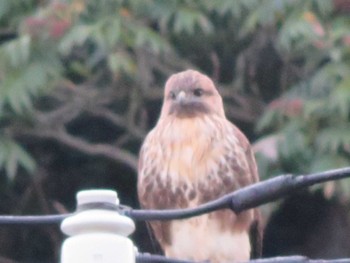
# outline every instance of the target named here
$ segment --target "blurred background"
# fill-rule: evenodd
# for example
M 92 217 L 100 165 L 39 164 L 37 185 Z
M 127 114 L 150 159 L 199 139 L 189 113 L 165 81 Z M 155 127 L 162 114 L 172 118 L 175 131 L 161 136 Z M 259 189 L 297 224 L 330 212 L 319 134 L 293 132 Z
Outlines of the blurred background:
M 197 69 L 211 77 L 216 83 L 224 99 L 227 117 L 245 132 L 254 146 L 258 161 L 261 180 L 285 173 L 305 174 L 350 165 L 350 0 L 234 0 L 171 1 L 151 0 L 0 0 L 0 213 L 13 215 L 66 213 L 75 210 L 75 195 L 78 190 L 94 188 L 116 189 L 123 204 L 138 208 L 136 189 L 138 152 L 145 134 L 154 126 L 160 111 L 164 81 L 173 73 L 190 68 Z M 300 254 L 315 258 L 331 258 L 350 257 L 350 223 L 349 219 L 350 180 L 326 184 L 293 194 L 285 199 L 263 207 L 264 221 L 266 225 L 264 256 Z M 0 227 L 0 262 L 57 262 L 63 236 L 58 227 Z M 140 250 L 144 252 L 159 253 L 159 249 L 150 238 L 145 225 L 140 222 L 133 238 Z

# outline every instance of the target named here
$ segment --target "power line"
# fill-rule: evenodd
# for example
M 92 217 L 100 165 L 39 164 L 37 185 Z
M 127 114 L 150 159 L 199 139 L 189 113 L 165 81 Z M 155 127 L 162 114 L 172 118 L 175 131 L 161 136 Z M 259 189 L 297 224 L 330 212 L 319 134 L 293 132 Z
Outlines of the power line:
M 24 216 L 18 215 L 19 216 L 7 215 L 1 215 L 0 218 L 0 226 L 3 225 L 45 225 L 58 224 L 62 222 L 65 218 L 71 215 L 72 214 L 62 214 L 58 215 L 28 215 Z
M 285 196 L 299 189 L 328 181 L 339 180 L 350 176 L 350 167 L 345 168 L 336 169 L 323 172 L 296 176 L 291 174 L 278 176 L 249 186 L 240 189 L 229 194 L 225 195 L 220 198 L 194 208 L 172 210 L 126 210 L 124 214 L 135 220 L 165 220 L 182 219 L 199 215 L 221 209 L 230 209 L 237 213 L 270 202 Z
M 237 213 L 275 200 L 285 196 L 299 189 L 328 181 L 338 180 L 350 177 L 350 167 L 346 167 L 307 175 L 302 175 L 296 176 L 291 174 L 278 176 L 237 190 L 220 198 L 194 208 L 182 209 L 156 210 L 137 210 L 123 206 L 116 206 L 116 209 L 121 213 L 135 220 L 167 220 L 182 219 L 200 215 L 222 209 L 230 209 Z M 60 215 L 30 215 L 22 216 L 4 215 L 0 216 L 0 225 L 37 225 L 58 224 L 63 220 L 72 214 L 62 214 Z M 103 204 L 96 204 L 103 206 L 99 209 L 104 209 Z M 98 209 L 98 206 L 93 207 Z

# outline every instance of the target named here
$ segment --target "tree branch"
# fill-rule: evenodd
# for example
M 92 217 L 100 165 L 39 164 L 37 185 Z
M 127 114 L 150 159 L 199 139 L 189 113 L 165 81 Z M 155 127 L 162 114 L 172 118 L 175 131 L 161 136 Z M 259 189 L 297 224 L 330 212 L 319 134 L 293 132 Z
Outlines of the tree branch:
M 17 263 L 19 262 L 14 260 L 1 256 L 0 257 L 0 262 L 3 263 Z
M 68 103 L 54 110 L 44 113 L 40 111 L 34 111 L 34 115 L 40 126 L 44 125 L 47 126 L 61 126 L 68 123 L 73 120 L 78 116 L 80 115 L 83 110 L 81 103 L 78 103 L 74 101 L 75 102 L 69 103 Z
M 103 156 L 117 162 L 125 164 L 136 172 L 138 165 L 138 161 L 137 157 L 130 153 L 122 149 L 117 147 L 113 147 L 105 144 L 94 144 L 73 136 L 69 134 L 63 129 L 57 130 L 44 129 L 40 130 L 33 130 L 21 133 L 24 135 L 28 135 L 38 137 L 40 138 L 53 139 L 69 147 L 82 152 L 88 155 L 96 156 L 99 155 Z
M 136 127 L 129 127 L 123 117 L 105 108 L 99 107 L 94 107 L 96 108 L 87 109 L 87 112 L 95 116 L 103 118 L 107 120 L 117 127 L 120 127 L 126 129 L 130 134 L 138 139 L 142 140 L 146 135 L 146 133 L 140 129 Z

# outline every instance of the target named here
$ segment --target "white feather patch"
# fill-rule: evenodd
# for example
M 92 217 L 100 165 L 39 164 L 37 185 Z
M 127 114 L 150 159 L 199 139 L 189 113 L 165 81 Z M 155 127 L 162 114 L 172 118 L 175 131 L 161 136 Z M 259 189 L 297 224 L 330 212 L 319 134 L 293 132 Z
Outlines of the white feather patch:
M 200 261 L 209 260 L 213 263 L 224 263 L 249 260 L 251 247 L 250 246 L 249 237 L 247 232 L 222 231 L 218 223 L 215 219 L 209 218 L 209 215 L 205 215 L 187 220 L 177 221 L 173 222 L 171 231 L 172 235 L 172 242 L 171 246 L 165 248 L 165 252 L 167 256 L 182 259 Z

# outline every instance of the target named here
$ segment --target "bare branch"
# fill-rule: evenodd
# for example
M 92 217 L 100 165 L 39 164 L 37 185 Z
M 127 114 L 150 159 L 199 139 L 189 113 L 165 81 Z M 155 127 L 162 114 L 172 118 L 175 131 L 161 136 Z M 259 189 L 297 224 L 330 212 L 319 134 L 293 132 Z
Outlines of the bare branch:
M 0 262 L 5 263 L 18 263 L 18 261 L 15 261 L 11 259 L 1 256 L 0 257 Z
M 253 112 L 243 110 L 241 107 L 233 105 L 229 105 L 225 107 L 226 109 L 226 116 L 230 119 L 238 120 L 243 121 L 249 123 L 254 123 L 257 119 L 258 118 L 257 114 L 251 113 Z
M 83 109 L 81 104 L 76 102 L 71 102 L 73 103 L 68 103 L 54 110 L 44 113 L 40 111 L 34 111 L 35 115 L 34 114 L 35 118 L 39 123 L 39 125 L 51 126 L 60 126 L 70 122 L 82 113 Z
M 72 136 L 62 129 L 56 130 L 42 129 L 44 130 L 33 130 L 21 133 L 24 135 L 28 135 L 38 137 L 40 138 L 53 139 L 65 145 L 74 149 L 82 152 L 89 155 L 95 156 L 100 155 L 115 161 L 125 164 L 131 168 L 136 172 L 138 165 L 138 161 L 137 157 L 130 153 L 120 148 L 98 143 L 96 144 L 90 143 L 77 137 Z
M 118 127 L 125 128 L 128 132 L 130 134 L 135 137 L 139 139 L 143 139 L 147 133 L 136 127 L 129 127 L 123 117 L 105 108 L 99 107 L 94 107 L 96 108 L 87 109 L 87 112 L 95 116 L 103 118 L 109 121 L 114 125 Z
M 135 53 L 136 53 L 137 70 L 138 74 L 138 80 L 137 82 L 140 89 L 144 91 L 148 90 L 151 86 L 151 84 L 154 80 L 153 79 L 152 68 L 148 62 L 148 58 L 152 56 L 146 49 L 142 48 L 137 48 Z
M 212 63 L 213 70 L 212 71 L 212 75 L 211 77 L 216 84 L 219 80 L 220 76 L 220 71 L 221 67 L 219 58 L 216 52 L 214 51 L 212 51 L 210 55 L 210 59 Z

